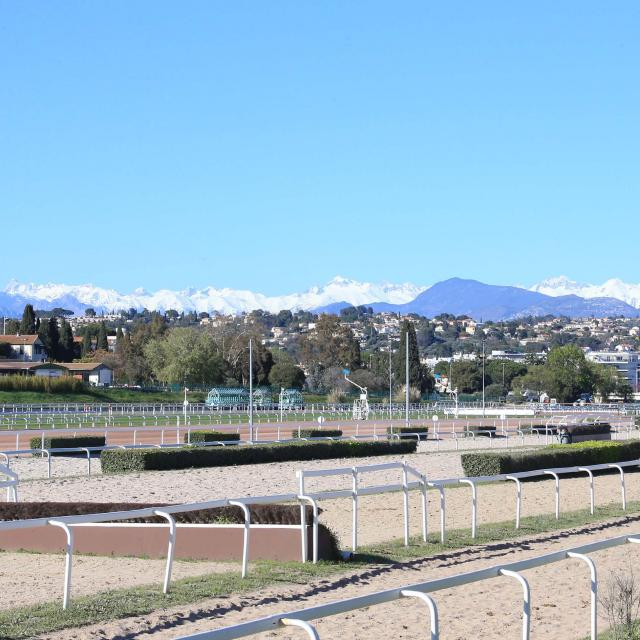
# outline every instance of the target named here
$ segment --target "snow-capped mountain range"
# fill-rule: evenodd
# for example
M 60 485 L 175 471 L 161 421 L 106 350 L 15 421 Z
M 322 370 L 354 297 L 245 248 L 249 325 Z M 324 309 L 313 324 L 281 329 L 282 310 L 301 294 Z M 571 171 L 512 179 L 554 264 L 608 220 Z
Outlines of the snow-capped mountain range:
M 153 292 L 137 289 L 128 294 L 87 284 L 77 285 L 20 283 L 12 280 L 0 294 L 0 314 L 19 315 L 27 301 L 38 309 L 65 308 L 81 315 L 88 306 L 105 313 L 132 308 L 162 311 L 171 310 L 231 314 L 260 309 L 276 312 L 282 309 L 299 310 L 329 309 L 336 310 L 344 306 L 379 303 L 379 308 L 393 308 L 402 306 L 407 313 L 413 310 L 412 303 L 431 287 L 409 283 L 399 284 L 362 282 L 338 276 L 325 285 L 312 287 L 303 293 L 293 293 L 280 296 L 270 296 L 246 290 L 210 287 L 177 291 L 164 289 Z M 603 315 L 609 309 L 626 309 L 606 302 L 620 301 L 640 310 L 640 284 L 629 284 L 617 279 L 611 279 L 600 285 L 582 284 L 561 276 L 548 279 L 529 287 L 519 287 L 519 291 L 527 290 L 555 298 L 571 296 L 587 299 L 597 299 L 596 304 L 601 306 Z M 440 304 L 443 308 L 452 305 L 451 298 L 443 298 L 439 294 Z M 465 300 L 471 309 L 482 301 Z M 507 295 L 503 292 L 495 288 L 497 295 Z M 526 306 L 526 312 L 530 314 L 531 308 Z
M 11 281 L 0 295 L 0 312 L 10 313 L 9 305 L 12 299 L 17 301 L 17 308 L 23 306 L 25 300 L 30 302 L 37 308 L 63 307 L 80 314 L 89 306 L 100 312 L 106 312 L 132 308 L 162 311 L 173 309 L 178 311 L 217 312 L 224 314 L 231 314 L 258 309 L 274 312 L 284 309 L 294 310 L 319 308 L 338 302 L 346 302 L 355 306 L 375 302 L 387 302 L 393 304 L 403 304 L 411 301 L 427 288 L 408 283 L 402 284 L 381 283 L 377 284 L 361 282 L 337 276 L 324 286 L 315 286 L 303 293 L 296 293 L 280 296 L 270 296 L 245 290 L 208 287 L 201 289 L 188 289 L 177 291 L 164 289 L 153 292 L 137 289 L 126 295 L 111 289 L 100 288 L 92 285 L 36 284 Z
M 564 295 L 576 295 L 585 298 L 593 298 L 604 297 L 615 298 L 625 302 L 636 308 L 640 308 L 640 284 L 628 284 L 619 279 L 609 279 L 603 285 L 581 284 L 564 276 L 547 279 L 531 287 L 530 290 L 556 297 Z

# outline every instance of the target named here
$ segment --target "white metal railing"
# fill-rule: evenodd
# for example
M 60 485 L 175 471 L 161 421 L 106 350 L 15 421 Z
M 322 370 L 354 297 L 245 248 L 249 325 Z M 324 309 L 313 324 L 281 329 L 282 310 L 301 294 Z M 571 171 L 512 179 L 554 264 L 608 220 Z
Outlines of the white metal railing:
M 174 514 L 225 506 L 239 506 L 244 512 L 244 529 L 242 563 L 242 576 L 246 577 L 248 570 L 249 540 L 251 525 L 249 505 L 292 502 L 300 504 L 301 558 L 303 562 L 308 558 L 305 503 L 310 503 L 313 512 L 312 533 L 313 548 L 312 557 L 314 562 L 318 561 L 319 501 L 324 499 L 347 498 L 352 499 L 352 550 L 356 551 L 358 542 L 358 498 L 367 495 L 378 495 L 393 492 L 402 492 L 404 516 L 404 543 L 409 544 L 409 490 L 420 489 L 422 504 L 422 538 L 426 542 L 428 533 L 427 486 L 438 490 L 440 495 L 440 540 L 445 541 L 446 508 L 445 487 L 468 484 L 472 490 L 472 536 L 476 538 L 478 509 L 477 484 L 485 482 L 511 481 L 516 483 L 516 528 L 519 528 L 522 498 L 522 479 L 548 475 L 555 479 L 556 518 L 560 518 L 560 477 L 567 474 L 586 473 L 589 480 L 591 513 L 594 514 L 595 504 L 594 471 L 616 470 L 620 473 L 622 504 L 626 511 L 625 468 L 640 466 L 640 459 L 616 463 L 548 469 L 481 477 L 468 477 L 429 481 L 425 476 L 404 461 L 332 469 L 298 470 L 299 493 L 222 499 L 213 501 L 136 509 L 127 511 L 10 521 L 0 521 L 0 532 L 31 528 L 54 526 L 64 529 L 66 538 L 63 608 L 68 606 L 70 596 L 73 549 L 73 526 L 159 516 L 166 519 L 169 527 L 167 561 L 163 587 L 165 594 L 169 588 L 174 553 L 176 533 Z M 304 480 L 315 477 L 351 476 L 351 489 L 309 493 Z M 387 470 L 400 470 L 402 482 L 372 486 L 359 486 L 360 475 Z M 18 477 L 9 470 L 10 476 Z
M 352 551 L 356 552 L 358 545 L 358 497 L 366 495 L 379 495 L 385 493 L 401 491 L 403 495 L 403 529 L 405 546 L 409 545 L 409 490 L 415 488 L 419 488 L 421 492 L 422 508 L 422 526 L 423 540 L 427 542 L 427 480 L 425 476 L 409 465 L 406 461 L 359 466 L 312 470 L 297 470 L 296 475 L 298 480 L 299 498 L 310 503 L 312 507 L 313 517 L 313 562 L 317 562 L 318 556 L 318 501 L 328 499 L 349 497 L 352 502 Z M 350 476 L 352 485 L 350 490 L 325 491 L 310 493 L 306 491 L 305 480 L 315 477 L 327 477 L 329 476 Z M 360 476 L 364 474 L 388 470 L 396 469 L 401 472 L 401 482 L 396 484 L 388 484 L 364 487 L 359 485 Z M 301 520 L 304 521 L 305 513 L 301 505 Z M 306 541 L 306 537 L 303 541 L 303 550 Z M 416 478 L 412 483 L 410 477 Z M 303 552 L 306 559 L 306 548 Z
M 0 488 L 6 487 L 7 491 L 6 499 L 8 501 L 18 502 L 18 490 L 19 478 L 17 474 L 11 470 L 8 466 L 0 464 L 0 473 L 7 477 L 9 479 L 0 481 Z
M 625 469 L 640 467 L 640 459 L 614 463 L 556 468 L 551 468 L 478 477 L 466 477 L 430 480 L 405 462 L 396 462 L 330 469 L 300 470 L 296 472 L 299 488 L 298 498 L 311 504 L 313 515 L 313 561 L 318 559 L 318 501 L 343 498 L 352 500 L 351 546 L 354 553 L 358 548 L 358 497 L 366 495 L 374 495 L 403 491 L 404 533 L 405 546 L 409 544 L 409 521 L 408 492 L 413 489 L 421 490 L 422 510 L 422 537 L 426 542 L 428 533 L 427 487 L 439 491 L 440 540 L 443 544 L 446 539 L 446 487 L 469 486 L 471 490 L 471 537 L 476 540 L 478 529 L 478 485 L 484 483 L 513 482 L 516 488 L 515 501 L 515 528 L 520 529 L 523 494 L 523 480 L 538 477 L 552 477 L 554 481 L 555 517 L 560 519 L 560 480 L 562 476 L 585 473 L 589 482 L 590 514 L 595 513 L 595 494 L 594 471 L 618 471 L 620 478 L 621 502 L 623 511 L 627 509 L 625 474 Z M 305 481 L 311 477 L 347 476 L 351 478 L 351 488 L 309 493 Z M 362 487 L 358 482 L 361 474 L 399 468 L 402 472 L 402 483 Z M 417 480 L 409 481 L 409 476 L 413 476 Z M 303 553 L 306 560 L 307 553 L 305 548 Z
M 298 494 L 283 494 L 281 495 L 259 496 L 223 499 L 205 502 L 143 508 L 125 511 L 78 515 L 47 517 L 23 520 L 0 521 L 0 532 L 54 526 L 61 528 L 66 534 L 63 604 L 63 608 L 67 608 L 70 600 L 72 568 L 74 545 L 73 527 L 80 525 L 117 522 L 136 518 L 163 517 L 168 522 L 168 546 L 163 587 L 163 592 L 168 594 L 171 578 L 177 530 L 174 515 L 191 511 L 229 506 L 237 506 L 242 509 L 244 517 L 244 526 L 242 560 L 242 578 L 248 576 L 249 547 L 251 523 L 250 505 L 263 504 L 273 504 L 285 502 L 298 502 Z M 302 531 L 306 525 L 302 521 L 300 525 Z M 212 527 L 218 526 L 213 522 Z
M 277 614 L 219 629 L 182 636 L 179 640 L 232 640 L 264 632 L 271 632 L 285 626 L 295 625 L 303 629 L 310 638 L 320 638 L 318 631 L 308 622 L 407 598 L 417 598 L 426 604 L 429 610 L 430 640 L 440 640 L 440 622 L 436 600 L 430 595 L 446 589 L 451 589 L 502 576 L 511 578 L 518 583 L 522 591 L 522 640 L 529 640 L 531 625 L 531 590 L 528 582 L 521 572 L 570 559 L 577 559 L 585 564 L 589 572 L 590 600 L 589 619 L 591 640 L 597 640 L 598 578 L 595 563 L 589 554 L 631 543 L 640 544 L 640 535 L 615 537 L 506 564 L 497 565 L 474 571 L 341 600 L 304 609 Z

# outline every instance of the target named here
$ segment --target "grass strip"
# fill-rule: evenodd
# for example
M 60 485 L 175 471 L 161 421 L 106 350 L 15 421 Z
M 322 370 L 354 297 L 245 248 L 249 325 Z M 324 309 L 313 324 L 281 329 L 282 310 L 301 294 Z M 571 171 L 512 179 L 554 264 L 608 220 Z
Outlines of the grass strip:
M 365 547 L 348 563 L 338 562 L 300 563 L 296 562 L 282 563 L 259 561 L 252 563 L 249 576 L 243 580 L 239 572 L 225 572 L 176 580 L 171 583 L 171 592 L 166 595 L 162 594 L 160 584 L 107 591 L 92 595 L 73 598 L 67 611 L 61 608 L 61 598 L 51 602 L 0 611 L 0 639 L 17 640 L 47 633 L 146 614 L 166 608 L 197 603 L 211 598 L 242 594 L 277 584 L 294 584 L 307 585 L 314 579 L 342 573 L 350 573 L 376 565 L 390 565 L 417 559 L 426 559 L 451 551 L 518 539 L 538 534 L 576 528 L 618 519 L 612 526 L 622 525 L 631 518 L 638 519 L 640 529 L 640 502 L 630 502 L 626 512 L 614 504 L 598 507 L 594 516 L 587 510 L 564 513 L 558 521 L 553 515 L 524 517 L 518 530 L 514 529 L 513 521 L 480 525 L 477 538 L 473 540 L 469 529 L 448 530 L 445 544 L 440 544 L 437 532 L 431 533 L 427 544 L 414 537 L 406 548 L 400 540 Z

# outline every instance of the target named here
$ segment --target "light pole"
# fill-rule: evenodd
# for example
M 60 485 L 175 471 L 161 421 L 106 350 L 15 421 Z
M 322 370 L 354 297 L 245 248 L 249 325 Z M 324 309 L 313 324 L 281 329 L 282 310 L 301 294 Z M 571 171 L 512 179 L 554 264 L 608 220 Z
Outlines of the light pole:
M 482 344 L 482 414 L 484 418 L 485 416 L 485 359 L 485 342 L 483 339 Z
M 392 350 L 391 345 L 391 338 L 389 335 L 389 360 L 388 364 L 389 376 L 389 414 L 390 424 L 392 421 L 392 370 L 391 363 L 392 365 L 391 359 L 392 361 L 391 354 Z
M 409 334 L 408 329 L 405 334 L 405 354 L 406 364 L 405 362 L 406 369 L 405 373 L 406 381 L 405 414 L 405 421 L 406 427 L 410 427 L 409 415 L 410 383 L 409 360 Z
M 249 441 L 253 443 L 253 383 L 252 360 L 252 339 L 250 336 L 249 341 Z
M 283 408 L 284 398 L 284 394 L 285 388 L 281 387 L 279 399 L 280 417 L 280 421 L 282 425 L 283 421 L 283 412 L 284 406 Z

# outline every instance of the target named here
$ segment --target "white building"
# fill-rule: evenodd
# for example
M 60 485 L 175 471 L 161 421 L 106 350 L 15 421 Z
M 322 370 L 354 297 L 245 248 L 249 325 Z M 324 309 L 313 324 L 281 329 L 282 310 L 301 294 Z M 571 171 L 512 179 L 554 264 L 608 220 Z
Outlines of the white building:
M 11 352 L 10 359 L 28 362 L 43 362 L 47 357 L 45 346 L 37 334 L 31 335 L 18 335 L 0 335 L 0 342 L 9 344 L 11 348 Z
M 639 356 L 638 352 L 628 352 L 609 351 L 605 352 L 587 352 L 586 356 L 588 360 L 608 366 L 615 367 L 619 374 L 628 381 L 636 392 L 640 391 L 639 384 Z

